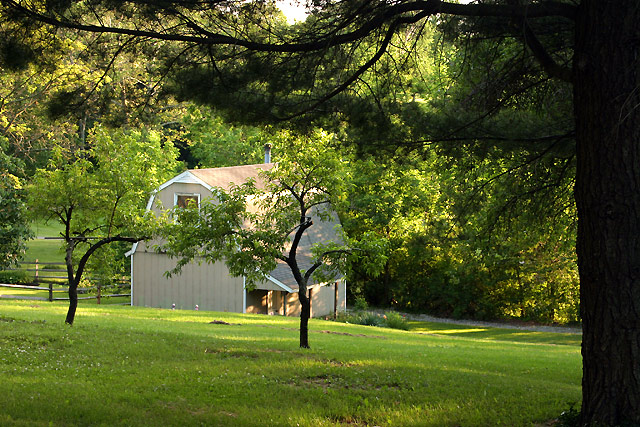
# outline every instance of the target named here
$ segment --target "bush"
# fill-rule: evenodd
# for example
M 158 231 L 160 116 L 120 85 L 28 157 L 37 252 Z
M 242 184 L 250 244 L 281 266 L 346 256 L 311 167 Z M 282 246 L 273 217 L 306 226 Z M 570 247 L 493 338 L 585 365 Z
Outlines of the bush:
M 364 296 L 359 296 L 355 298 L 354 306 L 355 310 L 359 311 L 363 311 L 368 309 L 368 304 Z
M 409 326 L 405 318 L 397 312 L 386 312 L 384 316 L 372 312 L 362 311 L 358 311 L 354 313 L 339 313 L 336 319 L 336 321 L 344 323 L 358 324 L 368 326 L 372 326 L 385 327 L 404 330 L 408 330 Z
M 370 312 L 362 312 L 358 317 L 357 324 L 371 326 L 383 326 L 384 320 L 380 315 Z
M 9 284 L 29 284 L 33 282 L 30 276 L 26 271 L 20 270 L 10 270 L 5 271 L 0 271 L 0 283 Z
M 385 313 L 384 318 L 384 326 L 395 329 L 408 330 L 409 326 L 405 318 L 400 314 L 396 312 L 390 311 Z

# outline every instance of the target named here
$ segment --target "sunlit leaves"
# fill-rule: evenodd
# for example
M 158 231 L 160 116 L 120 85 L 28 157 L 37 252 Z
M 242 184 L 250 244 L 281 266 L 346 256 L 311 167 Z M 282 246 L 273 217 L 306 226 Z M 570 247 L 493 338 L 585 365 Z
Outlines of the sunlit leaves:
M 5 153 L 6 140 L 2 139 L 0 143 L 0 269 L 14 265 L 23 255 L 26 247 L 26 241 L 32 234 L 29 227 L 27 212 L 23 199 L 22 182 L 16 175 L 20 169 L 16 160 Z

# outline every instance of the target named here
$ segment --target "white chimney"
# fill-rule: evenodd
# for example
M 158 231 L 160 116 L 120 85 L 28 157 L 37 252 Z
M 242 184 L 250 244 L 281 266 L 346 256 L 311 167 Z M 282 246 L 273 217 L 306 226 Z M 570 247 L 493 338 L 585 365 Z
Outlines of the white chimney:
M 271 163 L 271 152 L 272 144 L 268 143 L 264 145 L 264 163 L 266 164 Z

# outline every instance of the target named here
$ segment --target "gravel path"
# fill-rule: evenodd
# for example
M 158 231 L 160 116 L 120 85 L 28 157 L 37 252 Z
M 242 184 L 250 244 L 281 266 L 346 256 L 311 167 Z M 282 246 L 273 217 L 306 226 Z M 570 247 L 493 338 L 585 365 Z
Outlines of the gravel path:
M 582 334 L 582 330 L 581 327 L 552 326 L 532 324 L 525 324 L 502 322 L 490 322 L 467 320 L 462 320 L 436 317 L 424 314 L 417 314 L 398 312 L 410 320 L 429 322 L 454 324 L 472 326 L 490 327 L 508 329 L 513 329 L 543 332 L 561 333 Z M 386 310 L 370 309 L 366 311 L 372 311 L 382 315 Z
M 581 334 L 582 332 L 581 327 L 567 327 L 557 326 L 535 325 L 525 325 L 514 323 L 508 323 L 488 322 L 465 320 L 448 319 L 435 317 L 423 314 L 405 314 L 408 319 L 420 321 L 431 322 L 456 324 L 463 325 L 476 326 L 491 327 L 509 329 L 516 329 L 532 331 L 547 332 Z

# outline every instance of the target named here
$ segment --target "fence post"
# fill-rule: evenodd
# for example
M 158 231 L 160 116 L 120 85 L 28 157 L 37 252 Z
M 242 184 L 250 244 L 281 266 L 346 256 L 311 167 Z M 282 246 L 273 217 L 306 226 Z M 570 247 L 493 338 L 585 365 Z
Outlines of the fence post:
M 97 304 L 99 305 L 101 302 L 101 287 L 100 283 L 98 283 L 97 288 Z
M 51 281 L 48 286 L 49 288 L 49 302 L 52 302 L 53 300 L 53 284 Z
M 34 283 L 37 284 L 39 280 L 38 262 L 38 259 L 35 259 L 35 274 Z

